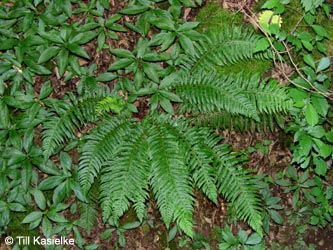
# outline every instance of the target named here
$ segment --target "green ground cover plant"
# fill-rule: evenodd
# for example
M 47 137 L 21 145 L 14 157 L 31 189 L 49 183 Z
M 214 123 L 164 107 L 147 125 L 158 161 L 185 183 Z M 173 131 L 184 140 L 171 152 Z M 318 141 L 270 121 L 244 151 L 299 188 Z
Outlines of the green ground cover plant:
M 272 223 L 280 225 L 287 219 L 297 224 L 324 228 L 332 224 L 332 175 L 331 170 L 333 150 L 331 70 L 332 49 L 328 44 L 332 39 L 327 27 L 321 24 L 331 16 L 330 5 L 324 1 L 302 1 L 298 9 L 300 16 L 296 23 L 289 19 L 294 27 L 284 29 L 285 14 L 293 3 L 289 1 L 267 0 L 260 8 L 262 12 L 270 13 L 270 18 L 255 20 L 256 27 L 249 25 L 242 27 L 242 15 L 228 15 L 224 10 L 216 14 L 214 24 L 199 23 L 217 4 L 208 5 L 196 20 L 187 21 L 183 14 L 187 8 L 199 8 L 203 2 L 198 0 L 134 0 L 118 3 L 116 8 L 109 1 L 101 0 L 86 2 L 73 0 L 35 1 L 24 0 L 0 2 L 0 234 L 6 236 L 21 226 L 23 235 L 26 228 L 47 238 L 57 235 L 66 236 L 73 235 L 77 247 L 81 249 L 98 249 L 99 245 L 84 239 L 93 229 L 99 217 L 108 228 L 101 237 L 104 241 L 116 234 L 118 239 L 117 247 L 126 249 L 125 232 L 147 223 L 147 202 L 155 199 L 160 218 L 169 234 L 166 242 L 172 242 L 178 234 L 183 237 L 182 246 L 195 242 L 209 250 L 209 243 L 197 239 L 194 228 L 195 192 L 200 192 L 216 206 L 221 197 L 226 200 L 236 222 L 243 221 L 251 231 L 240 229 L 235 233 L 227 225 L 219 231 L 219 249 L 262 249 Z M 250 154 L 257 150 L 265 154 L 269 153 L 270 140 L 239 152 L 229 145 L 217 131 L 224 129 L 240 131 L 265 131 L 280 128 L 293 138 L 291 149 L 293 158 L 288 167 L 277 175 L 276 179 L 264 175 L 260 177 L 244 166 Z M 270 187 L 273 183 L 292 196 L 291 208 L 281 217 L 281 198 L 271 194 Z M 267 75 L 268 69 L 281 64 L 293 67 L 293 74 L 284 74 L 287 84 Z M 130 211 L 135 215 L 133 220 L 123 224 L 121 220 Z M 108 66 L 101 65 L 99 61 L 103 54 L 108 56 Z M 31 249 L 16 243 L 13 249 Z M 60 249 L 57 245 L 45 249 Z M 275 21 L 282 19 L 282 25 Z

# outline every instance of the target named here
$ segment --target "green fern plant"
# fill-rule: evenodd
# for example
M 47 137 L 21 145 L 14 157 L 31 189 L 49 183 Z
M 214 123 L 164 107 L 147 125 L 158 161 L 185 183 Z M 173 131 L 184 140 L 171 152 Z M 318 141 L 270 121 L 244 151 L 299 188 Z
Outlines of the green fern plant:
M 221 66 L 247 60 L 256 56 L 264 58 L 267 54 L 255 55 L 254 49 L 259 36 L 239 30 L 224 33 L 217 37 L 208 37 L 196 45 L 197 51 L 194 56 L 178 56 L 168 62 L 171 66 L 171 75 L 145 88 L 154 90 L 139 94 L 147 98 L 168 93 L 171 108 L 178 108 L 174 116 L 161 114 L 155 105 L 143 119 L 133 119 L 126 110 L 136 111 L 134 107 L 115 94 L 118 88 L 111 94 L 101 91 L 92 91 L 81 99 L 70 95 L 70 101 L 51 102 L 51 115 L 44 124 L 43 139 L 44 155 L 46 159 L 52 155 L 87 122 L 93 122 L 96 126 L 81 138 L 79 166 L 79 181 L 85 194 L 89 194 L 92 185 L 99 185 L 99 197 L 104 220 L 117 224 L 126 211 L 133 206 L 139 220 L 143 220 L 146 202 L 150 197 L 150 190 L 156 200 L 162 218 L 167 227 L 174 222 L 188 235 L 192 237 L 194 193 L 194 187 L 200 190 L 213 202 L 217 204 L 217 196 L 221 195 L 230 201 L 240 219 L 247 221 L 255 231 L 262 235 L 261 201 L 251 173 L 240 167 L 244 159 L 227 145 L 223 144 L 223 139 L 206 125 L 231 123 L 235 118 L 240 128 L 247 128 L 246 123 L 250 123 L 264 125 L 268 120 L 271 125 L 273 117 L 285 112 L 290 104 L 285 93 L 285 88 L 271 81 L 260 81 L 258 76 L 244 77 L 240 74 L 235 76 L 221 76 L 216 69 Z M 192 124 L 200 119 L 204 127 Z M 173 100 L 177 100 L 177 105 L 171 106 Z M 134 101 L 135 91 L 129 99 Z M 87 225 L 89 228 L 91 219 L 87 218 Z M 174 71 L 178 65 L 182 67 L 178 71 Z

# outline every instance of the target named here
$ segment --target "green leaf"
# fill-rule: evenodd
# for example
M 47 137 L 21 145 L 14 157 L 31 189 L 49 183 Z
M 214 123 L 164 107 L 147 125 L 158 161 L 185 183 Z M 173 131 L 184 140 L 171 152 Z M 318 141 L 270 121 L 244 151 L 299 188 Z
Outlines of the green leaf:
M 122 69 L 123 69 L 130 65 L 130 64 L 134 62 L 135 61 L 131 58 L 122 58 L 117 60 L 110 66 L 108 70 L 111 71 Z
M 309 65 L 312 69 L 316 69 L 315 62 L 313 58 L 310 54 L 306 54 L 303 58 L 305 63 Z
M 279 4 L 280 4 L 279 0 L 267 0 L 262 6 L 261 8 L 264 9 L 272 9 L 278 5 Z
M 267 50 L 268 49 L 270 45 L 267 38 L 262 38 L 260 39 L 259 39 L 254 50 L 254 52 L 258 52 Z
M 322 159 L 320 158 L 314 158 L 315 169 L 315 173 L 318 175 L 323 176 L 325 176 L 327 171 L 328 167 L 327 163 Z
M 316 71 L 319 72 L 326 69 L 330 66 L 330 59 L 328 57 L 325 57 L 321 58 L 321 59 L 319 63 Z
M 177 95 L 169 91 L 165 90 L 160 90 L 160 94 L 164 97 L 171 101 L 176 102 L 182 102 L 182 99 Z
M 111 81 L 117 78 L 118 76 L 115 74 L 108 72 L 100 74 L 96 77 L 96 81 L 101 82 L 106 82 Z
M 159 76 L 157 72 L 154 67 L 154 64 L 144 62 L 142 65 L 143 67 L 144 72 L 148 77 L 151 80 L 157 83 L 159 82 Z
M 127 6 L 120 11 L 121 14 L 133 15 L 141 13 L 147 10 L 148 8 L 149 10 L 149 6 L 137 5 L 130 5 L 128 6 Z
M 277 211 L 269 209 L 268 212 L 273 221 L 278 224 L 282 225 L 284 222 L 284 221 L 282 217 Z
M 185 53 L 192 55 L 196 54 L 195 53 L 194 46 L 193 47 L 193 42 L 187 37 L 185 35 L 179 34 L 178 38 L 182 48 L 184 49 Z
M 58 223 L 65 223 L 69 221 L 64 217 L 64 215 L 51 210 L 46 213 L 46 216 L 52 221 Z
M 311 103 L 315 109 L 318 113 L 320 115 L 323 117 L 326 117 L 327 114 L 329 109 L 329 104 L 327 100 L 324 96 L 320 95 L 312 95 L 311 98 Z
M 18 203 L 9 203 L 9 209 L 12 211 L 18 212 L 22 212 L 26 211 L 26 209 L 22 204 Z
M 0 98 L 0 118 L 1 116 L 0 123 L 0 129 L 4 129 L 9 128 L 10 124 L 10 121 L 9 110 L 6 103 L 5 103 L 3 99 Z
M 262 241 L 262 237 L 257 233 L 252 233 L 248 238 L 246 242 L 247 245 L 256 245 L 260 243 Z
M 96 32 L 91 31 L 87 31 L 83 33 L 80 33 L 68 41 L 71 43 L 74 43 L 80 45 L 85 44 L 89 42 L 93 39 L 98 35 Z
M 150 20 L 150 24 L 151 23 L 157 27 L 162 30 L 174 31 L 175 30 L 175 26 L 173 21 L 167 18 L 156 18 L 152 20 Z
M 311 103 L 308 103 L 306 107 L 305 116 L 307 123 L 311 126 L 313 126 L 317 124 L 319 120 L 318 114 L 317 112 Z
M 317 25 L 311 25 L 311 26 L 318 36 L 329 38 L 329 35 L 324 27 Z
M 41 210 L 45 210 L 46 206 L 46 200 L 44 194 L 38 189 L 33 189 L 29 192 L 31 192 L 37 205 Z
M 134 58 L 134 56 L 132 52 L 128 50 L 124 49 L 111 49 L 110 52 L 118 57 L 127 58 Z
M 64 49 L 62 49 L 58 55 L 57 58 L 57 63 L 59 76 L 62 77 L 64 74 L 66 70 L 68 63 L 69 58 L 69 54 L 68 50 Z
M 49 96 L 53 90 L 53 88 L 50 83 L 50 81 L 48 81 L 44 83 L 41 88 L 38 99 L 41 100 Z
M 128 222 L 122 226 L 123 229 L 128 230 L 134 229 L 140 226 L 142 224 L 138 221 L 133 221 L 135 222 Z
M 72 160 L 68 154 L 64 152 L 61 152 L 60 155 L 60 164 L 62 167 L 62 168 L 67 170 L 70 171 L 72 170 Z
M 191 30 L 195 28 L 199 25 L 199 22 L 187 22 L 183 24 L 177 29 L 178 32 Z
M 89 56 L 83 48 L 76 44 L 72 43 L 70 44 L 68 44 L 67 47 L 72 53 L 84 58 L 89 59 L 90 59 Z
M 43 180 L 38 186 L 39 189 L 42 190 L 49 190 L 54 188 L 58 186 L 63 181 L 64 177 L 60 176 L 52 176 Z
M 32 212 L 25 217 L 22 222 L 22 223 L 26 224 L 24 223 L 29 223 L 40 220 L 42 218 L 43 214 L 41 211 L 34 211 Z
M 60 48 L 58 47 L 50 47 L 48 48 L 42 52 L 38 60 L 38 64 L 41 64 L 48 61 L 57 55 L 60 50 Z
M 45 67 L 41 65 L 39 65 L 32 59 L 28 58 L 24 58 L 23 60 L 25 64 L 29 67 L 29 69 L 38 74 L 43 75 L 48 75 L 52 73 L 52 72 Z
M 8 50 L 12 49 L 16 44 L 17 46 L 18 40 L 16 39 L 9 38 L 9 39 L 4 40 L 6 41 L 0 40 L 0 51 L 4 50 Z
M 174 114 L 174 110 L 172 105 L 170 101 L 167 99 L 162 97 L 161 99 L 160 97 L 160 104 L 163 109 L 168 113 L 170 114 Z
M 44 219 L 43 217 L 42 226 L 42 230 L 45 237 L 48 238 L 52 237 L 52 224 L 48 218 L 46 216 Z

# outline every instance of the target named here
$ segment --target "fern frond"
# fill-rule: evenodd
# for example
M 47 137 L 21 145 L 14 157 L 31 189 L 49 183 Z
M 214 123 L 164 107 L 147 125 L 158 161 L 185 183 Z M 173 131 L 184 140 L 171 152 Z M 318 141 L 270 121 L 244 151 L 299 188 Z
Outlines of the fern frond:
M 76 98 L 72 93 L 68 93 L 69 99 L 67 100 L 58 100 L 50 103 L 52 108 L 50 112 L 51 115 L 45 121 L 43 124 L 43 130 L 42 134 L 43 144 L 42 146 L 43 150 L 44 158 L 47 159 L 53 154 L 55 149 L 60 146 L 64 144 L 65 140 L 69 138 L 75 138 L 75 130 L 80 127 L 86 122 L 91 122 L 96 120 L 95 109 L 95 105 L 100 99 L 106 95 L 106 91 L 100 91 L 87 95 L 80 99 Z
M 235 79 L 229 76 L 223 77 L 219 77 L 216 73 L 199 71 L 191 74 L 187 73 L 181 74 L 178 81 L 171 86 L 175 88 L 177 93 L 183 101 L 180 105 L 180 113 L 189 112 L 195 112 L 197 111 L 201 113 L 220 111 L 224 110 L 232 114 L 244 115 L 258 121 L 259 119 L 255 104 L 247 96 L 242 93 L 242 83 L 243 79 L 239 77 Z
M 135 130 L 133 130 L 131 134 L 128 134 L 126 141 L 120 145 L 116 150 L 117 152 L 106 164 L 101 173 L 100 196 L 102 204 L 103 216 L 104 220 L 107 220 L 111 215 L 116 222 L 127 210 L 132 202 L 140 222 L 143 219 L 145 206 L 144 203 L 148 197 L 148 181 L 150 169 L 150 165 L 146 154 L 148 145 L 146 141 L 144 132 L 140 126 L 137 126 Z
M 190 170 L 186 163 L 186 153 L 185 149 L 178 140 L 179 136 L 177 132 L 165 117 L 161 116 L 149 119 L 146 125 L 148 129 L 149 127 L 147 141 L 149 146 L 148 150 L 151 163 L 151 184 L 153 192 L 156 198 L 157 202 L 162 218 L 166 225 L 168 227 L 174 219 L 180 227 L 187 235 L 191 236 L 193 235 L 192 226 L 193 222 L 192 218 L 193 210 L 193 190 L 192 181 L 190 175 Z
M 97 208 L 98 202 L 97 196 L 95 193 L 89 192 L 88 198 L 88 202 L 87 203 L 83 202 L 80 202 L 79 207 L 80 215 L 80 219 L 79 224 L 80 222 L 80 227 L 84 228 L 87 233 L 90 234 L 90 233 L 93 228 L 96 221 L 96 219 L 98 215 L 98 206 Z
M 98 129 L 93 130 L 91 134 L 87 135 L 84 139 L 87 141 L 84 145 L 82 149 L 82 153 L 79 162 L 79 171 L 78 169 L 79 180 L 84 192 L 88 192 L 93 182 L 95 177 L 99 174 L 101 166 L 111 159 L 114 155 L 120 144 L 123 143 L 124 139 L 125 138 L 132 133 L 133 128 L 131 125 L 131 121 L 127 119 L 123 119 L 116 117 L 109 117 L 104 119 L 103 123 L 99 125 Z
M 270 53 L 257 53 L 256 56 L 254 50 L 258 41 L 262 36 L 258 35 L 246 28 L 235 27 L 229 28 L 225 27 L 219 32 L 209 32 L 205 40 L 202 40 L 195 44 L 195 48 L 196 54 L 192 57 L 184 57 L 181 63 L 185 69 L 194 72 L 200 69 L 212 71 L 217 66 L 222 66 L 235 63 L 239 61 L 250 59 L 256 57 L 260 59 L 269 58 Z
M 240 168 L 237 156 L 232 154 L 226 145 L 220 145 L 213 148 L 216 157 L 217 169 L 217 184 L 219 192 L 229 201 L 231 202 L 235 209 L 236 213 L 240 219 L 247 221 L 250 226 L 258 233 L 262 235 L 261 201 L 259 196 L 258 190 L 255 184 L 255 179 L 247 171 Z
M 256 108 L 259 113 L 273 114 L 276 113 L 285 112 L 291 107 L 292 103 L 288 96 L 286 88 L 281 85 L 278 85 L 275 81 L 269 80 L 271 81 L 265 80 L 260 82 L 260 78 L 259 75 L 253 75 L 249 80 L 242 82 L 242 89 L 241 93 L 245 95 L 252 100 L 252 102 L 256 104 Z

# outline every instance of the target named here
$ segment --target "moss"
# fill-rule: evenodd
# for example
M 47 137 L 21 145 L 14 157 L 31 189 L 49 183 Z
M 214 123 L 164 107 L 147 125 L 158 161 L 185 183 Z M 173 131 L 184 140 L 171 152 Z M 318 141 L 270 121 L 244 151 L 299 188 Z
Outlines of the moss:
M 39 250 L 40 246 L 32 244 L 31 242 L 34 236 L 36 237 L 41 236 L 41 235 L 38 230 L 39 229 L 29 230 L 28 228 L 28 224 L 23 224 L 21 223 L 24 218 L 27 214 L 25 213 L 12 213 L 11 216 L 11 220 L 6 231 L 6 235 L 13 237 L 14 239 L 18 236 L 26 236 L 30 238 L 30 243 L 27 247 L 28 249 L 35 250 Z
M 231 28 L 234 26 L 247 26 L 248 29 L 253 29 L 253 26 L 250 24 L 245 24 L 243 20 L 243 15 L 238 12 L 232 12 L 226 9 L 224 9 L 216 2 L 208 2 L 200 11 L 197 16 L 196 20 L 200 22 L 199 30 L 200 29 L 205 32 L 209 31 L 212 32 L 221 32 L 222 29 L 227 28 Z M 262 74 L 268 70 L 272 65 L 270 60 L 258 60 L 253 58 L 252 60 L 248 60 L 225 66 L 221 67 L 216 67 L 217 72 L 224 75 L 237 74 L 242 72 L 246 75 L 252 75 L 257 73 Z
M 228 27 L 232 27 L 234 25 L 242 25 L 243 19 L 242 15 L 239 13 L 231 12 L 225 9 L 221 8 L 221 7 L 218 3 L 214 2 L 210 3 L 207 3 L 200 11 L 196 19 L 196 20 L 200 22 L 200 26 L 199 27 L 204 31 L 209 30 L 218 32 L 218 31 L 222 29 L 226 26 Z

